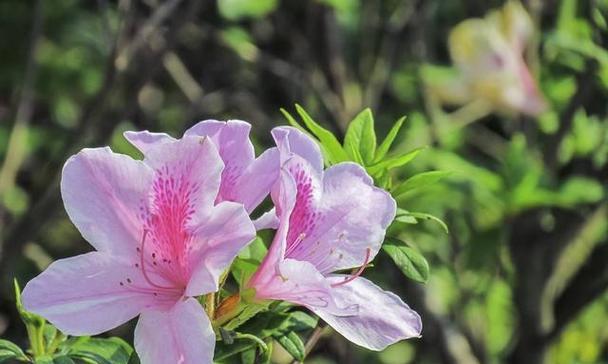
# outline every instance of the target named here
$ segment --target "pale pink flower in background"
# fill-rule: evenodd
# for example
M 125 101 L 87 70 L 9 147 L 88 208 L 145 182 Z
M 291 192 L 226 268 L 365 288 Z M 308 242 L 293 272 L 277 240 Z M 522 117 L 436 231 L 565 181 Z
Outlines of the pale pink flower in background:
M 85 149 L 67 161 L 62 174 L 61 191 L 67 213 L 80 232 L 96 251 L 54 262 L 49 268 L 28 283 L 23 292 L 23 301 L 26 309 L 44 317 L 64 332 L 71 335 L 95 335 L 116 327 L 139 315 L 135 336 L 135 347 L 143 364 L 212 363 L 215 337 L 209 318 L 195 297 L 217 290 L 219 277 L 242 248 L 254 238 L 255 230 L 242 204 L 217 201 L 224 165 L 212 138 L 188 135 L 178 140 L 159 134 L 129 134 L 132 140 L 144 151 L 145 159 L 140 161 L 113 152 L 108 148 Z M 249 140 L 235 139 L 232 147 L 239 148 L 238 144 Z
M 450 77 L 445 76 L 436 80 L 426 75 L 426 82 L 429 89 L 440 101 L 449 104 L 464 104 L 475 101 L 481 101 L 497 111 L 520 113 L 536 116 L 547 110 L 547 104 L 536 82 L 524 57 L 535 35 L 534 24 L 522 4 L 517 1 L 507 1 L 502 8 L 492 11 L 483 18 L 473 18 L 462 21 L 451 30 L 448 41 L 449 49 L 456 73 Z
M 245 121 L 235 120 L 224 121 L 206 120 L 198 123 L 185 132 L 184 136 L 207 136 L 214 142 L 225 165 L 222 175 L 220 190 L 216 202 L 229 201 L 242 203 L 249 214 L 262 202 L 269 192 L 278 175 L 278 157 L 276 149 L 270 149 L 264 152 L 256 160 L 253 146 L 249 138 L 251 125 Z M 126 132 L 125 137 L 145 155 L 150 148 L 155 145 L 175 140 L 174 138 L 164 133 L 153 133 L 146 131 Z
M 281 155 L 281 174 L 271 194 L 279 221 L 277 232 L 267 256 L 249 282 L 248 287 L 255 289 L 257 299 L 283 300 L 307 307 L 350 341 L 372 350 L 380 350 L 400 340 L 420 336 L 421 318 L 395 294 L 384 291 L 368 280 L 360 276 L 364 267 L 374 258 L 382 244 L 386 229 L 395 217 L 396 203 L 387 192 L 373 186 L 373 181 L 361 166 L 351 163 L 340 163 L 323 171 L 323 160 L 318 146 L 304 134 L 293 128 L 281 127 L 272 131 Z M 333 273 L 360 267 L 355 274 L 349 275 Z

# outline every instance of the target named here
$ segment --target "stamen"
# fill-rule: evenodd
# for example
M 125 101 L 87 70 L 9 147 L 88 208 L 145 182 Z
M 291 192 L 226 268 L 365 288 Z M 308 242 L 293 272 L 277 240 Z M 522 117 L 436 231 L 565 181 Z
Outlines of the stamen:
M 331 284 L 331 287 L 337 287 L 348 283 L 352 281 L 361 275 L 365 269 L 369 261 L 371 254 L 371 249 L 367 247 L 366 251 L 366 255 L 365 260 L 362 266 L 360 266 L 358 270 L 353 274 L 341 282 Z
M 145 243 L 148 232 L 148 230 L 144 229 L 144 231 L 141 244 L 140 265 L 143 275 L 146 281 L 152 286 L 161 289 L 175 289 L 175 287 L 172 287 L 159 285 L 153 282 L 148 275 L 146 271 L 144 259 L 145 251 Z
M 285 253 L 285 257 L 286 257 L 295 250 L 302 241 L 306 238 L 306 234 L 304 233 L 300 233 L 296 239 L 289 245 Z

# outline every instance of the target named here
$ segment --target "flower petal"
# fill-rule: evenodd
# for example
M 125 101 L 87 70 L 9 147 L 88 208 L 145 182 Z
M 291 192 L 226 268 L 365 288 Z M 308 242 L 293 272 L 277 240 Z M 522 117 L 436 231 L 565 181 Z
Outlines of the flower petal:
M 97 148 L 95 149 L 85 149 L 68 160 L 63 169 L 61 184 L 61 192 L 66 210 L 70 218 L 87 241 L 98 250 L 119 254 L 133 255 L 142 233 L 139 213 L 141 208 L 147 204 L 148 191 L 152 183 L 153 171 L 142 162 L 123 155 L 114 153 L 108 148 Z
M 156 311 L 146 312 L 142 314 L 135 330 L 135 348 L 142 362 L 148 364 L 188 364 L 192 363 L 209 364 L 213 363 L 213 358 L 215 343 L 215 335 L 211 326 L 209 319 L 199 303 L 193 298 L 178 301 L 170 311 Z
M 210 212 L 208 216 L 203 219 L 203 223 L 194 230 L 194 238 L 200 242 L 189 251 L 190 260 L 190 266 L 194 267 L 191 278 L 186 289 L 186 296 L 196 296 L 218 290 L 218 283 L 220 275 L 228 268 L 241 249 L 250 243 L 255 238 L 256 232 L 252 222 L 241 204 L 230 202 L 222 202 L 215 206 Z
M 166 306 L 171 299 L 163 295 L 154 296 L 153 291 L 146 290 L 147 284 L 137 268 L 115 257 L 98 251 L 55 261 L 46 270 L 27 284 L 22 294 L 24 306 L 27 310 L 43 316 L 65 333 L 72 335 L 96 335 L 118 326 L 137 316 L 142 310 Z
M 280 167 L 278 150 L 272 148 L 267 150 L 262 154 L 246 168 L 238 178 L 232 189 L 225 188 L 222 194 L 222 199 L 242 203 L 247 211 L 250 213 L 267 197 L 276 181 L 279 176 L 279 167 Z
M 311 309 L 315 308 L 324 310 L 338 316 L 351 315 L 356 312 L 356 307 L 347 302 L 336 303 L 332 294 L 332 288 L 326 278 L 309 262 L 290 259 L 286 259 L 279 264 L 278 268 L 270 278 L 253 286 L 256 291 L 256 297 L 259 299 L 267 299 L 282 300 L 307 307 Z
M 123 136 L 134 146 L 144 154 L 146 154 L 149 149 L 157 144 L 170 142 L 176 140 L 169 135 L 165 133 L 153 133 L 146 130 L 137 132 L 133 131 L 127 131 L 123 133 Z
M 276 211 L 273 207 L 271 210 L 266 212 L 260 217 L 253 221 L 255 227 L 257 231 L 267 229 L 277 229 L 279 225 L 279 220 L 276 215 Z
M 220 192 L 217 202 L 226 201 L 231 201 L 243 203 L 247 211 L 251 212 L 268 194 L 278 175 L 278 156 L 274 150 L 268 150 L 256 160 L 253 146 L 249 138 L 251 125 L 245 121 L 235 120 L 224 121 L 210 120 L 204 120 L 186 131 L 185 136 L 207 136 L 211 138 L 217 147 L 225 166 L 223 171 Z
M 327 272 L 357 267 L 365 263 L 367 249 L 370 249 L 369 261 L 373 259 L 379 250 L 384 239 L 386 230 L 395 217 L 396 211 L 396 203 L 389 193 L 373 185 L 373 180 L 360 165 L 352 163 L 341 163 L 326 170 L 323 182 L 324 189 L 323 200 L 324 214 L 329 217 L 333 213 L 340 218 L 334 223 L 334 219 L 330 218 L 320 224 L 315 238 L 329 249 L 329 253 L 339 258 L 333 266 L 317 267 L 323 272 Z
M 394 218 L 396 211 L 396 203 L 387 192 L 374 186 L 373 181 L 361 166 L 353 163 L 341 163 L 328 169 L 322 179 L 299 156 L 295 156 L 283 165 L 295 180 L 297 191 L 295 206 L 290 217 L 285 257 L 308 261 L 314 264 L 320 272 L 324 274 L 339 270 L 361 266 L 374 257 L 378 251 L 384 238 L 385 231 Z
M 394 343 L 401 340 L 420 336 L 422 328 L 421 320 L 418 314 L 407 306 L 397 295 L 383 290 L 371 282 L 360 277 L 348 283 L 334 288 L 333 296 L 338 302 L 358 305 L 358 313 L 352 316 L 337 316 L 323 309 L 311 308 L 316 314 L 347 339 L 356 344 L 372 350 L 381 350 Z M 342 275 L 333 275 L 330 279 L 334 284 L 342 281 L 347 277 Z
M 287 236 L 289 228 L 289 219 L 294 206 L 296 194 L 296 186 L 293 177 L 285 170 L 281 168 L 280 177 L 275 187 L 272 191 L 272 199 L 275 205 L 275 210 L 278 217 L 278 227 L 268 252 L 259 267 L 250 280 L 249 287 L 260 287 L 266 285 L 270 281 L 274 279 L 278 272 L 279 266 L 284 259 L 287 241 Z
M 312 168 L 319 173 L 321 173 L 323 169 L 323 157 L 320 149 L 317 143 L 301 131 L 293 127 L 284 126 L 273 128 L 271 132 L 279 150 L 284 155 L 282 159 L 284 162 L 292 153 L 300 156 L 310 163 Z
M 185 137 L 179 140 L 172 142 L 158 144 L 148 150 L 144 161 L 153 168 L 155 172 L 152 196 L 153 213 L 160 214 L 157 205 L 164 200 L 172 206 L 177 203 L 171 202 L 175 199 L 179 200 L 179 208 L 186 208 L 188 223 L 196 227 L 213 205 L 219 190 L 221 173 L 224 166 L 216 148 L 212 141 L 204 137 Z

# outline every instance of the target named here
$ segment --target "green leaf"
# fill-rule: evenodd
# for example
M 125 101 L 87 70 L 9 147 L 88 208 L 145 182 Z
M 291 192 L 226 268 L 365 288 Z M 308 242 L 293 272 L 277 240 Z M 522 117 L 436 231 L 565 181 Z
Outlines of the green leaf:
M 29 361 L 28 358 L 19 346 L 7 340 L 0 339 L 0 363 L 9 360 Z
M 53 358 L 47 355 L 43 355 L 45 356 L 40 356 L 35 358 L 34 363 L 37 364 L 54 364 L 53 362 Z
M 61 356 L 60 356 L 53 358 L 53 364 L 75 364 L 74 359 L 73 361 L 70 357 L 63 355 Z
M 355 161 L 363 165 L 368 165 L 373 162 L 376 148 L 376 136 L 374 128 L 374 122 L 373 115 L 370 109 L 366 108 L 351 121 L 346 132 L 344 143 L 344 148 Z
M 241 258 L 254 260 L 260 263 L 266 255 L 267 251 L 268 250 L 261 237 L 257 236 L 254 241 L 249 244 L 243 249 L 241 251 L 238 256 Z
M 95 363 L 104 364 L 108 363 L 117 364 L 126 364 L 129 362 L 133 349 L 122 339 L 114 337 L 105 339 L 99 338 L 80 337 L 69 341 L 65 344 L 69 348 L 67 353 L 70 357 L 89 361 Z
M 252 348 L 241 353 L 241 364 L 255 364 L 256 354 L 257 351 L 255 347 Z
M 299 336 L 295 332 L 291 331 L 286 335 L 276 336 L 274 337 L 280 345 L 295 359 L 299 361 L 303 361 L 305 357 L 305 348 L 304 344 Z
M 234 261 L 232 265 L 231 272 L 234 278 L 238 282 L 239 287 L 243 287 L 244 285 L 255 272 L 259 266 L 259 262 L 253 259 L 245 259 L 237 257 Z
M 233 330 L 237 328 L 258 314 L 268 309 L 268 303 L 258 304 L 255 303 L 251 304 L 242 304 L 244 305 L 242 309 L 239 314 L 227 323 L 224 327 L 227 330 Z
M 390 170 L 395 168 L 400 167 L 412 161 L 425 147 L 420 147 L 399 156 L 393 157 L 379 162 L 367 168 L 368 172 L 372 175 L 377 175 L 381 173 L 386 170 Z
M 281 107 L 280 111 L 286 119 L 291 126 L 296 128 L 314 139 L 315 139 L 305 128 L 300 125 L 290 113 L 286 110 L 282 108 Z
M 412 224 L 417 224 L 418 222 L 416 218 L 411 215 L 409 211 L 399 208 L 397 208 L 397 212 L 396 214 L 395 221 L 398 221 L 403 223 Z
M 271 364 L 271 361 L 273 349 L 273 343 L 274 342 L 271 341 L 267 342 L 267 344 L 268 350 L 262 353 L 258 361 L 259 364 Z
M 342 146 L 333 133 L 321 126 L 310 117 L 310 116 L 300 105 L 296 104 L 296 110 L 302 119 L 307 128 L 318 138 L 322 147 L 325 152 L 330 164 L 334 164 L 345 161 L 349 159 L 347 154 L 344 150 Z
M 382 248 L 392 259 L 406 277 L 418 282 L 424 283 L 428 280 L 429 270 L 429 266 L 425 258 L 416 250 L 408 246 L 403 242 L 394 238 L 386 238 Z
M 276 312 L 285 310 L 283 306 L 274 304 L 272 310 L 262 312 L 238 327 L 240 332 L 253 334 L 259 338 L 264 340 L 270 337 L 287 335 L 291 331 L 297 332 L 311 329 L 317 326 L 318 319 L 307 314 L 301 311 L 295 311 L 290 313 Z M 255 346 L 256 345 L 249 340 L 234 338 L 233 343 L 229 344 L 223 341 L 217 343 L 214 357 L 216 361 L 220 361 L 238 354 Z
M 223 17 L 230 20 L 237 20 L 248 17 L 257 18 L 261 18 L 274 10 L 278 4 L 278 0 L 218 0 L 218 10 Z
M 439 224 L 446 233 L 446 234 L 449 233 L 449 229 L 446 223 L 439 218 L 433 215 L 425 213 L 417 212 L 409 212 L 409 214 L 417 219 L 431 220 Z
M 396 198 L 397 198 L 413 190 L 430 186 L 438 182 L 450 174 L 450 172 L 444 171 L 430 171 L 417 174 L 409 178 L 402 183 L 391 191 L 391 194 Z
M 395 139 L 403 125 L 407 117 L 404 116 L 398 120 L 393 126 L 385 138 L 376 151 L 375 162 L 381 162 L 387 154 Z
M 136 352 L 134 351 L 133 351 L 128 362 L 128 364 L 141 364 L 140 360 Z

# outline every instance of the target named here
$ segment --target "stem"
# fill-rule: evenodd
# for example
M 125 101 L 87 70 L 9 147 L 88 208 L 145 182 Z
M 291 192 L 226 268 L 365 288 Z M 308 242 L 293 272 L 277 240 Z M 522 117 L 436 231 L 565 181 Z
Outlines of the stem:
M 317 326 L 313 331 L 309 338 L 308 339 L 305 344 L 305 357 L 309 354 L 320 339 L 322 337 L 324 329 L 326 328 L 325 324 L 321 322 Z M 296 364 L 300 363 L 299 361 L 295 360 L 290 364 Z

